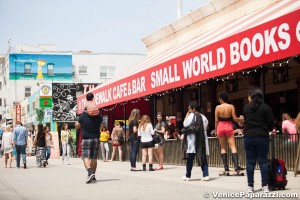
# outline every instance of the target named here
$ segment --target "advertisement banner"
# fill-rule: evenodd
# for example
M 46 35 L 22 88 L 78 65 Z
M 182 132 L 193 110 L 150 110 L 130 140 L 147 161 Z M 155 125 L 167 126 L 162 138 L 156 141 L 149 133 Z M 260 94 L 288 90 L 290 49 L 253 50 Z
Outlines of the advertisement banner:
M 51 97 L 45 98 L 41 97 L 40 100 L 40 107 L 43 108 L 52 108 L 52 98 Z
M 40 97 L 51 97 L 52 99 L 52 84 L 42 84 L 40 87 Z
M 53 115 L 53 121 L 63 121 L 65 122 L 76 121 L 77 113 L 76 115 L 77 107 L 77 96 L 78 96 L 85 93 L 94 88 L 99 84 L 95 83 L 87 83 L 89 84 L 83 83 L 53 83 L 52 87 Z
M 300 9 L 280 17 L 226 38 L 196 50 L 147 69 L 102 87 L 100 86 L 92 91 L 95 96 L 94 100 L 99 107 L 103 107 L 141 97 L 199 82 L 215 77 L 257 66 L 276 60 L 281 59 L 300 54 Z M 83 112 L 86 99 L 85 94 L 78 97 L 78 113 Z
M 43 54 L 9 54 L 9 80 L 40 80 L 45 79 L 43 80 L 60 81 L 72 81 L 72 55 L 65 55 Z
M 51 149 L 51 153 L 50 157 L 53 158 L 60 158 L 60 152 L 59 143 L 58 132 L 51 132 L 52 136 L 53 142 L 54 147 L 52 148 Z
M 22 117 L 21 112 L 21 104 L 17 104 L 15 108 L 16 110 L 16 121 L 22 122 L 21 121 L 21 115 Z

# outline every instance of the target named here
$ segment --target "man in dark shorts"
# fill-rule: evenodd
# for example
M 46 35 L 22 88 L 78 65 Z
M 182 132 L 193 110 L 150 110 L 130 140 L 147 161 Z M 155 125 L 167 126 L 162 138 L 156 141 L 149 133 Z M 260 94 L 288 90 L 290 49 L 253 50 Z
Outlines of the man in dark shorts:
M 79 117 L 79 119 L 75 124 L 75 128 L 77 129 L 82 128 L 82 160 L 83 158 L 85 168 L 87 169 L 88 175 L 86 182 L 87 184 L 93 182 L 91 181 L 96 180 L 95 175 L 96 170 L 97 166 L 97 159 L 100 141 L 99 142 L 100 132 L 100 125 L 102 122 L 102 117 L 99 115 L 94 116 L 90 116 L 87 112 L 83 112 Z M 86 96 L 87 101 L 93 101 L 94 96 L 92 93 L 88 93 Z

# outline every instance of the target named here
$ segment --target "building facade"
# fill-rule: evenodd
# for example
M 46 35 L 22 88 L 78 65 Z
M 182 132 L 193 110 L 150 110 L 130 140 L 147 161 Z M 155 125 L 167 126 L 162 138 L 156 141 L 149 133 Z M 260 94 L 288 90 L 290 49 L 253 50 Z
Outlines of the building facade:
M 100 84 L 112 78 L 129 69 L 136 64 L 146 56 L 138 54 L 97 54 L 87 51 L 78 52 L 62 51 L 58 51 L 55 45 L 40 45 L 36 46 L 20 44 L 9 48 L 8 53 L 0 57 L 0 108 L 1 124 L 5 125 L 7 119 L 11 120 L 15 123 L 18 116 L 16 113 L 19 103 L 21 106 L 21 117 L 28 117 L 27 114 L 34 115 L 34 113 L 29 112 L 29 108 L 39 108 L 39 102 L 34 100 L 28 108 L 29 102 L 27 98 L 39 91 L 39 85 L 42 83 L 48 84 L 57 83 L 95 83 Z M 20 121 L 26 122 L 27 118 Z

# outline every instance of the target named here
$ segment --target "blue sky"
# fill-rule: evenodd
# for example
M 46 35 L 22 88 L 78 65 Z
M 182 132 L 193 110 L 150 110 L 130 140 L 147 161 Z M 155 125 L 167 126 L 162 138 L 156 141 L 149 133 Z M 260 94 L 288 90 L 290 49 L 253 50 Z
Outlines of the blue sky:
M 58 50 L 67 51 L 72 51 L 89 50 L 100 53 L 135 53 L 146 54 L 146 49 L 141 39 L 146 36 L 177 19 L 177 0 L 74 0 L 8 0 L 0 0 L 0 54 L 6 53 L 8 48 L 8 39 L 11 38 L 11 46 L 21 43 L 36 45 L 39 44 L 56 44 Z M 208 0 L 182 0 L 182 13 L 184 15 L 210 1 Z

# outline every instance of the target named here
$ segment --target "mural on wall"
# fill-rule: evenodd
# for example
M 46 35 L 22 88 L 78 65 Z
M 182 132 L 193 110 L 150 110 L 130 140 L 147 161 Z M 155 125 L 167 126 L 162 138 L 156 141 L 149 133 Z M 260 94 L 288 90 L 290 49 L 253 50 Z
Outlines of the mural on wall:
M 77 119 L 77 113 L 76 115 L 77 107 L 77 96 L 81 95 L 87 92 L 97 86 L 98 84 L 94 83 L 90 83 L 86 84 L 82 83 L 53 83 L 52 86 L 52 90 L 53 112 L 53 121 L 62 121 L 66 122 L 71 121 L 76 121 Z
M 9 73 L 10 71 L 9 78 L 11 80 L 38 80 L 45 79 L 43 80 L 62 81 L 72 81 L 72 55 L 65 55 L 43 54 L 9 54 Z

